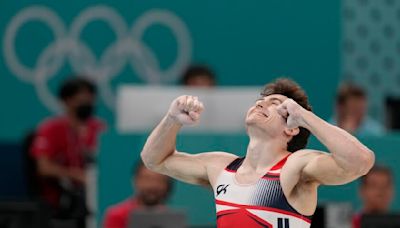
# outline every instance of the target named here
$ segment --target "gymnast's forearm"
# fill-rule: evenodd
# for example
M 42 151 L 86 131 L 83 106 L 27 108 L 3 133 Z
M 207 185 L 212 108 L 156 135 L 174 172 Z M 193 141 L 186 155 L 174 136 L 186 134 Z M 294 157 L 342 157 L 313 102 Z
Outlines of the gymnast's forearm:
M 344 130 L 330 124 L 320 118 L 311 112 L 306 111 L 303 117 L 305 123 L 305 127 L 311 131 L 311 133 L 315 135 L 321 143 L 325 145 L 332 154 L 332 156 L 338 165 L 348 172 L 363 175 L 367 173 L 374 163 L 374 153 L 353 136 Z
M 176 142 L 176 137 L 182 125 L 174 119 L 174 118 L 167 114 L 158 125 L 152 132 L 148 138 L 145 144 L 141 153 L 141 157 L 145 165 L 150 169 L 155 170 L 161 165 L 164 160 L 175 152 Z

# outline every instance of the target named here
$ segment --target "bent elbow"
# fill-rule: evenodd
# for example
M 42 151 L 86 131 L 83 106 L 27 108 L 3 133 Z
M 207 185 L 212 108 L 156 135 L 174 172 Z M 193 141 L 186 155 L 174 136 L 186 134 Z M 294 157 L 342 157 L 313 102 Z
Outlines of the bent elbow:
M 152 160 L 148 157 L 144 151 L 142 151 L 140 155 L 141 159 L 143 163 L 148 169 L 152 170 L 152 167 L 154 167 L 154 162 L 152 162 Z
M 375 157 L 374 152 L 368 149 L 366 149 L 365 152 L 364 151 L 361 159 L 362 161 L 361 165 L 362 169 L 360 171 L 362 172 L 359 174 L 363 175 L 366 175 L 373 166 L 375 162 Z
M 158 162 L 153 158 L 152 157 L 147 155 L 148 154 L 142 151 L 140 155 L 141 157 L 141 159 L 146 168 L 155 172 L 159 172 L 162 164 L 162 162 Z

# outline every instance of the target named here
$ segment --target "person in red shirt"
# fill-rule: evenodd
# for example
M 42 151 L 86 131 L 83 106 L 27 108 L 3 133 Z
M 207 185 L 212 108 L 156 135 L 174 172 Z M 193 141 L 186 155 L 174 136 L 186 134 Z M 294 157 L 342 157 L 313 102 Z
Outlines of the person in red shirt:
M 104 228 L 124 228 L 128 227 L 129 217 L 136 210 L 151 207 L 157 207 L 161 208 L 165 207 L 165 201 L 167 200 L 172 187 L 172 181 L 169 177 L 152 171 L 146 168 L 141 160 L 134 170 L 132 177 L 132 186 L 135 191 L 135 195 L 115 205 L 108 208 L 104 217 Z
M 83 78 L 77 77 L 73 77 L 66 80 L 61 86 L 58 94 L 63 107 L 63 114 L 45 119 L 36 129 L 34 139 L 30 151 L 31 157 L 36 161 L 39 190 L 40 196 L 51 209 L 53 217 L 76 218 L 82 222 L 87 212 L 84 199 L 85 193 L 85 169 L 88 161 L 92 160 L 94 151 L 96 150 L 97 138 L 100 132 L 104 130 L 105 125 L 100 119 L 93 117 L 94 107 L 96 96 L 96 88 L 91 82 Z
M 362 208 L 359 213 L 354 215 L 352 221 L 352 228 L 361 228 L 361 224 L 362 216 L 366 214 L 384 214 L 389 212 L 391 203 L 392 203 L 394 191 L 394 186 L 392 173 L 390 169 L 385 167 L 380 166 L 376 166 L 371 169 L 369 173 L 361 178 L 361 183 L 359 192 L 362 200 Z

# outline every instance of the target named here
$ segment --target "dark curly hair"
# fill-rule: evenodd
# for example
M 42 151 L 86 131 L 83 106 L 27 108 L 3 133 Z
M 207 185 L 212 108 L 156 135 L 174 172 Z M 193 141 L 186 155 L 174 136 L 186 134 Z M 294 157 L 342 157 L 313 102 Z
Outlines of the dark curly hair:
M 296 102 L 301 106 L 307 110 L 312 111 L 312 108 L 308 101 L 308 97 L 305 92 L 297 83 L 290 79 L 286 78 L 278 78 L 273 82 L 269 83 L 264 86 L 263 90 L 260 95 L 263 97 L 268 96 L 274 94 L 280 94 L 292 99 Z M 290 152 L 294 152 L 301 149 L 305 148 L 307 144 L 310 135 L 310 131 L 300 126 L 300 132 L 290 140 L 287 145 L 287 150 Z

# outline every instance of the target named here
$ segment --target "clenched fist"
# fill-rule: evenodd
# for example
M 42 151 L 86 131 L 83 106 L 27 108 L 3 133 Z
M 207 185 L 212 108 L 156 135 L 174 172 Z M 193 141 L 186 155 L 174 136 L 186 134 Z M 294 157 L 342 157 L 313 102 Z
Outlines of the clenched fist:
M 304 114 L 305 109 L 292 99 L 286 99 L 283 103 L 278 106 L 277 109 L 278 113 L 286 119 L 287 127 L 289 128 L 304 127 L 303 112 Z
M 177 98 L 172 102 L 168 112 L 168 115 L 174 119 L 174 120 L 183 125 L 193 125 L 199 122 L 201 112 L 203 111 L 204 107 L 202 103 L 198 99 L 198 97 L 192 96 L 184 95 Z

